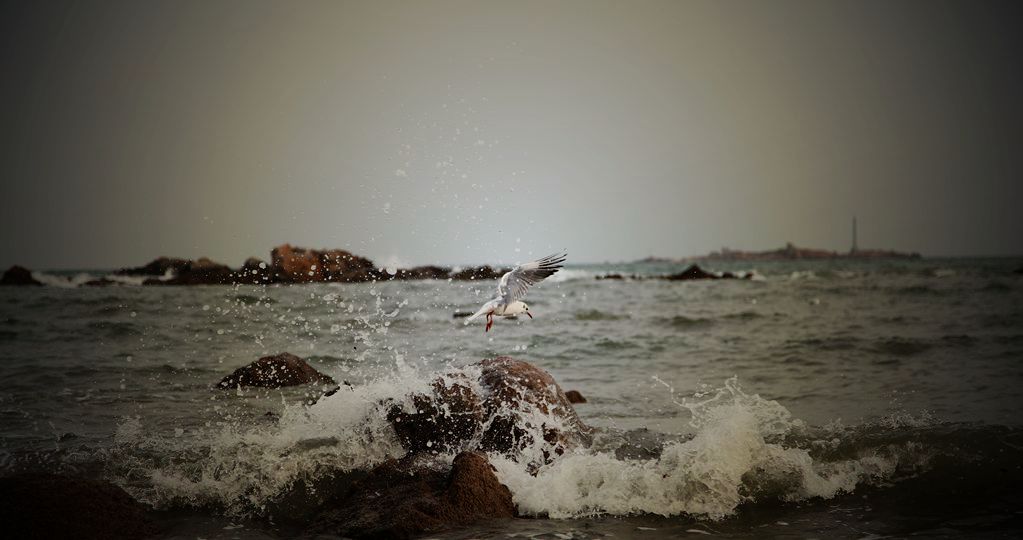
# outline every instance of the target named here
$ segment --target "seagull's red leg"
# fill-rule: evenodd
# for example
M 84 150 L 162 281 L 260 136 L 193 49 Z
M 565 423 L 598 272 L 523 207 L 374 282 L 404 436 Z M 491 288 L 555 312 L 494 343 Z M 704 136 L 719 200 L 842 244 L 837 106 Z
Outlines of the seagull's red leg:
M 491 327 L 493 324 L 493 316 L 492 312 L 487 314 L 487 324 L 484 332 L 488 332 Z

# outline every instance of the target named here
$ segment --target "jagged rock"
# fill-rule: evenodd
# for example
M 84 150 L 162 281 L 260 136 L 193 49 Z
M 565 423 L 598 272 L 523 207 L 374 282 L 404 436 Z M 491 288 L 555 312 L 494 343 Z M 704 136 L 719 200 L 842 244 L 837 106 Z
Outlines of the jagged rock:
M 120 488 L 110 483 L 83 478 L 42 473 L 24 473 L 0 479 L 0 530 L 5 538 L 55 539 L 59 538 L 124 540 L 150 537 L 158 532 L 146 513 L 146 508 Z
M 236 277 L 236 282 L 246 284 L 264 284 L 270 282 L 270 265 L 262 260 L 255 257 L 249 257 L 243 264 L 242 268 L 235 273 Z
M 190 261 L 178 270 L 175 276 L 166 280 L 146 280 L 143 284 L 152 285 L 206 285 L 229 284 L 236 282 L 235 272 L 227 266 L 210 260 L 206 256 L 194 261 Z
M 370 260 L 343 250 L 313 250 L 284 244 L 273 249 L 271 253 L 271 279 L 278 282 L 291 283 L 300 283 L 330 281 L 339 282 L 352 282 L 367 281 L 378 278 L 379 274 Z
M 484 391 L 484 396 L 476 395 L 469 381 L 437 379 L 430 394 L 411 396 L 411 408 L 406 404 L 393 404 L 387 416 L 404 447 L 411 452 L 432 451 L 477 450 L 509 453 L 534 444 L 533 433 L 539 432 L 555 453 L 559 454 L 584 440 L 590 430 L 578 417 L 564 393 L 549 373 L 527 362 L 507 357 L 500 357 L 480 362 L 481 374 L 478 382 Z M 568 432 L 547 425 L 531 426 L 534 411 L 559 418 L 559 423 L 568 427 Z
M 364 478 L 356 482 L 348 493 L 328 503 L 331 508 L 320 515 L 311 528 L 311 532 L 324 533 L 357 539 L 404 539 L 466 525 L 481 519 L 512 518 L 517 515 L 510 490 L 499 481 L 487 459 L 478 453 L 463 452 L 456 456 L 449 471 L 418 465 L 415 460 L 390 460 L 376 467 Z
M 35 279 L 32 275 L 31 271 L 26 268 L 15 265 L 6 270 L 0 280 L 0 285 L 11 286 L 24 286 L 22 285 L 39 286 L 43 284 Z
M 565 392 L 565 395 L 569 402 L 573 404 L 578 404 L 587 403 L 587 399 L 577 390 L 570 390 Z
M 313 383 L 335 386 L 335 381 L 330 377 L 317 371 L 300 358 L 287 352 L 271 356 L 264 357 L 252 363 L 237 369 L 219 382 L 216 386 L 222 389 L 233 389 L 239 387 L 254 387 L 275 388 Z

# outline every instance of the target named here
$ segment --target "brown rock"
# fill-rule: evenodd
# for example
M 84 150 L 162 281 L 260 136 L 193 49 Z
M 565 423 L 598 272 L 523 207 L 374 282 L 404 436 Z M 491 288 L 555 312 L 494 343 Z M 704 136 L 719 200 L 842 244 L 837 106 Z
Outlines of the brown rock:
M 243 264 L 242 268 L 236 272 L 236 282 L 246 284 L 264 284 L 269 282 L 270 278 L 270 265 L 260 259 L 253 257 L 249 257 Z
M 533 444 L 532 433 L 540 430 L 545 441 L 554 446 L 554 452 L 558 454 L 584 440 L 590 430 L 578 417 L 564 393 L 549 373 L 529 363 L 508 357 L 499 357 L 480 362 L 481 372 L 479 383 L 485 391 L 485 397 L 473 393 L 471 385 L 439 379 L 432 384 L 434 391 L 429 395 L 415 395 L 410 398 L 415 412 L 408 412 L 407 408 L 395 403 L 387 416 L 404 447 L 410 452 L 466 450 L 512 452 Z M 532 426 L 530 413 L 536 410 L 557 417 L 570 428 L 567 433 L 552 426 Z
M 39 286 L 43 284 L 31 276 L 31 271 L 18 265 L 14 265 L 7 270 L 0 279 L 0 285 L 9 286 L 20 286 L 24 285 Z
M 566 397 L 570 403 L 574 404 L 578 404 L 587 403 L 586 398 L 579 392 L 575 390 L 570 390 L 565 392 Z
M 274 248 L 271 253 L 271 279 L 278 282 L 291 283 L 300 283 L 330 281 L 347 282 L 369 281 L 377 277 L 377 273 L 372 262 L 368 259 L 354 255 L 344 250 L 328 250 L 322 251 L 292 246 L 287 244 Z
M 388 461 L 378 466 L 365 478 L 355 483 L 351 491 L 330 504 L 333 508 L 318 517 L 312 528 L 313 532 L 333 534 L 358 539 L 370 538 L 403 539 L 466 525 L 481 519 L 512 518 L 516 513 L 510 490 L 499 482 L 492 467 L 483 455 L 464 451 L 454 458 L 450 472 L 416 465 L 414 460 Z
M 277 355 L 264 357 L 252 363 L 237 369 L 219 382 L 216 386 L 222 389 L 231 389 L 239 387 L 254 387 L 275 388 L 313 383 L 335 386 L 335 382 L 332 378 L 315 370 L 299 357 L 285 352 Z
M 435 266 L 421 266 L 408 269 L 399 269 L 393 277 L 393 279 L 404 280 L 435 279 L 448 279 L 451 272 L 450 268 Z
M 0 479 L 0 529 L 5 538 L 64 539 L 135 539 L 149 537 L 158 532 L 146 514 L 146 508 L 120 488 L 110 483 L 82 478 L 40 473 L 25 473 Z

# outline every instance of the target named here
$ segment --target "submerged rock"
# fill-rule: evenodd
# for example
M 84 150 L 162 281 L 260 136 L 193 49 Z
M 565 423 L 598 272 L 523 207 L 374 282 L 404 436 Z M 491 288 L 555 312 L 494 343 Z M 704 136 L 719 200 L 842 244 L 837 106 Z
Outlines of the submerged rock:
M 163 257 L 159 257 L 149 263 L 141 267 L 125 268 L 115 272 L 119 275 L 146 276 L 163 276 L 169 272 L 177 274 L 184 268 L 192 262 L 187 259 Z
M 169 279 L 151 279 L 144 281 L 145 285 L 209 285 L 230 284 L 235 282 L 235 272 L 226 265 L 212 261 L 205 256 L 195 261 L 189 261 L 177 270 L 174 276 Z
M 32 275 L 31 271 L 26 268 L 15 265 L 6 270 L 0 280 L 0 285 L 11 286 L 24 286 L 22 285 L 39 286 L 43 284 L 35 279 Z
M 559 454 L 585 440 L 590 430 L 578 417 L 565 394 L 550 374 L 530 363 L 508 357 L 500 357 L 480 362 L 481 374 L 477 382 L 484 395 L 479 395 L 469 380 L 437 378 L 432 385 L 433 393 L 410 396 L 411 404 L 393 404 L 387 416 L 404 448 L 410 452 L 472 450 L 511 453 L 540 442 L 534 438 L 538 433 L 549 446 L 544 455 L 549 458 L 551 452 Z M 533 424 L 539 419 L 542 423 L 538 425 Z M 544 422 L 544 415 L 550 422 Z
M 587 403 L 587 399 L 577 390 L 570 390 L 565 392 L 566 397 L 570 403 L 574 404 L 578 404 Z
M 271 356 L 263 357 L 252 363 L 237 369 L 219 382 L 216 386 L 222 389 L 233 389 L 239 387 L 254 387 L 275 388 L 313 383 L 335 386 L 335 381 L 330 377 L 317 371 L 299 357 L 286 352 Z
M 327 504 L 332 508 L 320 515 L 311 528 L 312 532 L 332 534 L 358 539 L 369 538 L 407 538 L 466 525 L 481 519 L 511 518 L 517 515 L 510 490 L 499 481 L 492 466 L 482 454 L 463 451 L 454 458 L 450 471 L 441 470 L 417 464 L 416 460 L 390 460 L 376 467 L 364 478 L 356 482 L 348 493 Z
M 28 473 L 0 478 L 0 530 L 5 538 L 57 538 L 126 540 L 150 537 L 158 531 L 146 514 L 146 508 L 120 488 L 110 483 L 83 478 L 43 473 Z

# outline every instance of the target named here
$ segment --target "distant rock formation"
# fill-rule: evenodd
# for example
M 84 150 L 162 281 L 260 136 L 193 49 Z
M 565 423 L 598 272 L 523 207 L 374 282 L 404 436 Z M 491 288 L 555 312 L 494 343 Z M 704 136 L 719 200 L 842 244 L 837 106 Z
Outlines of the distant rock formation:
M 286 352 L 275 355 L 263 357 L 254 362 L 240 368 L 222 379 L 215 387 L 222 389 L 234 389 L 240 387 L 252 387 L 275 388 L 313 383 L 335 386 L 335 381 L 330 377 L 317 371 L 302 359 L 292 354 Z
M 340 249 L 317 250 L 285 244 L 272 249 L 269 263 L 254 257 L 248 258 L 238 270 L 204 257 L 194 260 L 161 256 L 143 266 L 126 268 L 115 271 L 114 275 L 141 277 L 144 285 L 165 285 L 299 284 L 304 283 L 439 279 L 454 280 L 490 280 L 499 278 L 507 270 L 484 266 L 468 267 L 455 270 L 449 267 L 425 266 L 387 271 L 376 268 L 371 260 Z M 29 285 L 42 284 L 32 278 L 30 270 L 15 265 L 5 273 L 2 285 Z M 85 283 L 91 286 L 112 285 L 119 281 L 102 278 Z
M 372 280 L 380 276 L 372 261 L 343 250 L 316 250 L 292 246 L 288 243 L 273 249 L 271 253 L 270 274 L 272 281 L 286 283 L 331 282 L 358 282 Z
M 5 286 L 40 286 L 43 284 L 31 276 L 31 271 L 18 265 L 14 265 L 7 270 L 0 279 L 0 285 Z
M 729 272 L 725 272 L 719 275 L 705 271 L 697 265 L 693 264 L 681 272 L 665 276 L 662 278 L 670 281 L 691 280 L 702 280 L 706 279 L 710 280 L 723 279 L 751 279 L 753 274 L 747 274 L 741 277 Z
M 676 263 L 694 261 L 763 261 L 786 260 L 856 259 L 884 259 L 888 258 L 905 259 L 917 259 L 921 257 L 919 253 L 906 253 L 889 250 L 869 249 L 858 249 L 847 252 L 841 252 L 810 248 L 802 248 L 789 243 L 782 248 L 764 251 L 744 251 L 725 248 L 702 256 L 688 257 L 676 260 L 656 257 L 648 257 L 635 262 L 644 263 Z
M 569 390 L 564 393 L 569 402 L 573 404 L 582 404 L 587 403 L 587 399 L 577 390 Z

